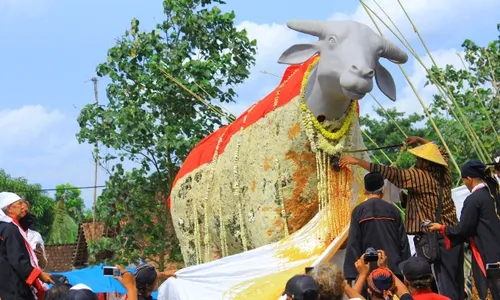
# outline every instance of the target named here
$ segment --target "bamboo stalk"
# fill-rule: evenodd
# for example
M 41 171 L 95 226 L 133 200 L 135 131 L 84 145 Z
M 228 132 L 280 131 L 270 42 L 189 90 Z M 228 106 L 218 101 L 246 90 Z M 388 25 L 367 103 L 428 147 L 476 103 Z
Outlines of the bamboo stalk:
M 373 144 L 375 145 L 375 147 L 379 148 L 379 146 L 367 133 L 363 130 L 361 130 L 361 131 L 366 138 Z M 380 151 L 391 164 L 393 164 L 393 162 L 385 152 L 380 149 L 379 151 Z
M 497 137 L 500 141 L 500 137 L 497 131 L 494 126 L 489 113 L 486 107 L 482 101 L 476 86 L 473 82 L 472 77 L 470 74 L 470 69 L 466 64 L 460 53 L 456 53 L 460 59 L 463 65 L 465 70 L 467 71 L 469 79 L 469 81 L 478 101 L 482 107 L 482 108 L 481 112 L 486 116 L 488 120 L 493 132 Z
M 423 101 L 405 70 L 401 65 L 398 65 L 404 76 L 420 103 L 433 127 L 441 141 L 446 150 L 450 156 L 452 163 L 459 173 L 460 169 L 456 162 L 454 157 L 442 135 L 439 129 L 435 123 L 427 107 Z M 364 4 L 363 0 L 360 0 L 368 15 L 376 27 L 382 37 L 383 33 L 371 14 L 366 8 L 366 4 Z
M 269 75 L 279 78 L 280 78 L 282 77 L 276 74 L 265 71 L 259 71 L 263 74 Z
M 445 93 L 443 88 L 441 84 L 437 81 L 433 74 L 425 65 L 422 60 L 411 46 L 406 44 L 403 40 L 407 40 L 403 37 L 399 37 L 389 25 L 385 21 L 380 18 L 377 13 L 372 10 L 363 0 L 360 0 L 361 3 L 373 22 L 374 20 L 368 10 L 379 19 L 382 24 L 391 31 L 391 32 L 407 49 L 415 58 L 426 71 L 429 76 L 438 89 L 438 91 L 445 100 L 447 98 L 455 102 L 454 99 L 450 99 L 450 95 Z M 471 143 L 476 143 L 474 148 L 480 158 L 484 157 L 483 149 L 481 148 L 482 144 L 476 140 L 479 139 L 473 130 L 468 121 L 468 119 L 462 117 L 461 121 L 465 123 L 469 123 L 468 126 L 462 126 L 467 137 Z M 396 25 L 391 21 L 393 20 L 389 18 L 392 23 L 395 26 L 399 33 L 400 32 Z M 387 16 L 389 15 L 379 6 L 384 14 Z M 451 95 L 451 92 L 448 85 L 446 87 Z M 381 32 L 377 24 L 374 23 L 377 28 Z M 442 72 L 441 74 L 439 67 L 438 69 L 438 70 L 443 78 Z M 460 118 L 454 117 L 458 120 Z
M 390 121 L 392 121 L 395 125 L 400 131 L 404 136 L 406 138 L 408 138 L 408 136 L 402 129 L 399 125 L 390 115 L 387 111 L 381 104 L 372 94 L 373 93 L 369 93 L 369 94 L 373 99 L 380 107 L 383 111 L 384 113 Z
M 481 154 L 483 161 L 486 161 L 486 154 L 485 156 L 486 151 L 484 148 L 483 144 L 479 142 L 480 140 L 469 121 L 465 116 L 461 108 L 456 101 L 454 97 L 452 92 L 446 82 L 445 85 L 448 91 L 448 95 L 447 95 L 454 105 L 463 121 L 466 125 L 466 126 L 470 131 L 473 137 L 476 139 L 478 146 L 482 153 Z M 397 1 L 407 18 L 422 44 L 426 52 L 428 53 L 429 57 L 436 68 L 437 69 L 442 81 L 445 82 L 444 75 L 441 70 L 438 66 L 433 56 L 426 43 L 412 19 L 407 12 L 400 0 Z
M 213 111 L 220 116 L 225 118 L 228 122 L 232 122 L 234 120 L 230 120 L 223 112 L 213 105 L 209 103 L 205 100 L 193 92 L 178 80 L 161 68 L 159 68 L 162 73 L 169 79 L 175 83 L 180 87 L 193 96 L 193 97 L 201 102 L 208 107 Z M 236 116 L 229 112 L 229 116 L 235 119 L 236 119 Z
M 381 6 L 377 4 L 381 10 L 387 17 L 396 29 L 403 37 L 399 37 L 390 26 L 385 23 L 372 9 L 361 0 L 360 1 L 366 12 L 368 10 L 379 19 L 379 21 L 385 25 L 391 32 L 407 49 L 415 58 L 425 70 L 432 80 L 436 86 L 443 99 L 449 98 L 440 83 L 436 79 L 431 71 L 427 67 L 419 56 L 406 39 L 395 23 L 394 23 L 390 17 Z M 460 125 L 470 143 L 472 144 L 475 152 L 477 153 L 478 157 L 482 157 L 482 153 L 476 140 L 472 137 L 470 132 L 465 127 L 462 122 L 459 122 Z M 451 111 L 455 119 L 459 120 L 454 111 L 449 105 L 450 104 L 446 103 L 449 111 Z M 380 29 L 377 24 L 374 23 L 377 28 L 380 33 Z
M 484 48 L 485 55 L 487 58 L 490 71 L 492 78 L 492 85 L 496 92 L 496 95 L 499 95 L 499 86 L 498 88 L 497 82 L 495 77 L 495 73 L 492 65 L 491 62 L 490 56 L 489 56 L 487 47 Z M 499 99 L 500 101 L 500 96 Z

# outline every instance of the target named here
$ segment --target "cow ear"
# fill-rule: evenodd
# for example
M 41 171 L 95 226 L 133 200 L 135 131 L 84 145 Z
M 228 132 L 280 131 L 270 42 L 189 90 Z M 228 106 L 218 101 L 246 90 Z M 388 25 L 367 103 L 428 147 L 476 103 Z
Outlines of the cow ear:
M 284 51 L 278 60 L 278 63 L 283 64 L 293 65 L 300 64 L 306 61 L 317 53 L 318 53 L 319 49 L 315 44 L 307 43 L 302 44 L 296 44 Z
M 378 62 L 377 61 L 375 73 L 375 77 L 377 85 L 382 92 L 390 99 L 393 101 L 396 101 L 396 88 L 394 80 L 392 76 L 389 71 Z

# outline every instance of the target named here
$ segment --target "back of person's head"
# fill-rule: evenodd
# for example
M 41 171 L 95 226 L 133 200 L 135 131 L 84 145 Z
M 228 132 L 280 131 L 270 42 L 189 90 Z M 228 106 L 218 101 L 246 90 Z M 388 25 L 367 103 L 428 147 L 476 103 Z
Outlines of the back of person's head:
M 368 292 L 371 296 L 372 299 L 392 299 L 393 295 L 396 291 L 396 287 L 393 273 L 389 269 L 385 268 L 377 268 L 370 273 L 367 279 Z
M 98 298 L 96 294 L 87 286 L 83 284 L 78 284 L 74 286 L 70 288 L 70 289 L 64 298 L 64 300 L 98 300 Z
M 494 177 L 493 171 L 491 167 L 487 167 L 484 163 L 479 160 L 469 160 L 462 166 L 461 171 L 461 176 L 464 183 L 469 190 L 472 190 L 474 181 L 482 181 L 490 191 L 493 197 L 498 201 L 500 201 L 498 198 L 499 190 L 499 186 L 498 182 Z
M 136 286 L 138 290 L 139 294 L 144 295 L 152 293 L 156 289 L 157 285 L 157 281 L 158 275 L 156 270 L 154 266 L 149 264 L 146 263 L 139 265 L 136 269 L 134 274 L 136 282 Z
M 45 300 L 60 300 L 64 299 L 64 298 L 69 291 L 72 286 L 69 284 L 62 283 L 64 284 L 57 284 L 47 291 L 45 295 Z
M 318 284 L 311 276 L 307 275 L 294 275 L 286 284 L 285 290 L 283 293 L 288 299 L 299 300 L 319 300 L 319 294 L 320 288 Z
M 313 269 L 310 274 L 312 278 L 316 281 L 319 287 L 320 300 L 339 300 L 343 298 L 344 292 L 344 278 L 341 271 L 338 266 L 332 263 L 322 263 Z
M 399 268 L 405 278 L 406 284 L 416 290 L 424 290 L 430 288 L 433 280 L 431 267 L 427 260 L 421 257 L 415 256 L 416 257 L 411 257 L 407 260 L 400 263 Z
M 364 178 L 364 182 L 365 194 L 370 195 L 377 195 L 381 198 L 382 198 L 385 184 L 384 179 L 381 173 L 377 172 L 372 172 L 367 174 Z

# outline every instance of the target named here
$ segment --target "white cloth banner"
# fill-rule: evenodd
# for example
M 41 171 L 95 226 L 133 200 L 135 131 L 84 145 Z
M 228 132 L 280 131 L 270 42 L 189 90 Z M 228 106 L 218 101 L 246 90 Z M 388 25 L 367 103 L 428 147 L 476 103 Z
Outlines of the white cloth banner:
M 252 250 L 220 259 L 209 263 L 193 266 L 179 270 L 176 274 L 178 278 L 170 278 L 159 287 L 158 300 L 191 300 L 202 299 L 206 300 L 253 299 L 279 299 L 287 280 L 296 274 L 303 273 L 305 267 L 314 266 L 325 260 L 330 259 L 338 265 L 343 265 L 344 251 L 337 251 L 345 236 L 349 232 L 347 227 L 326 249 L 318 239 L 316 234 L 321 226 L 321 213 L 317 214 L 307 225 L 289 237 L 281 241 Z M 459 217 L 465 198 L 470 194 L 465 185 L 452 190 L 452 195 Z M 388 184 L 386 192 L 391 194 L 391 199 L 399 199 L 395 195 L 400 193 L 394 186 Z M 414 253 L 412 236 L 409 236 L 410 244 Z M 332 259 L 330 253 L 336 253 Z

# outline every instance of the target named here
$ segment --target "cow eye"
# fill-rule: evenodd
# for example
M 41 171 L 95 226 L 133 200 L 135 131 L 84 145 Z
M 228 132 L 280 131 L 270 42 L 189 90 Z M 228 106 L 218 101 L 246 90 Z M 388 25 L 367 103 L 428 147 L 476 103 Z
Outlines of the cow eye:
M 329 36 L 329 43 L 332 44 L 336 44 L 337 42 L 337 38 L 335 36 L 331 36 L 330 38 Z

